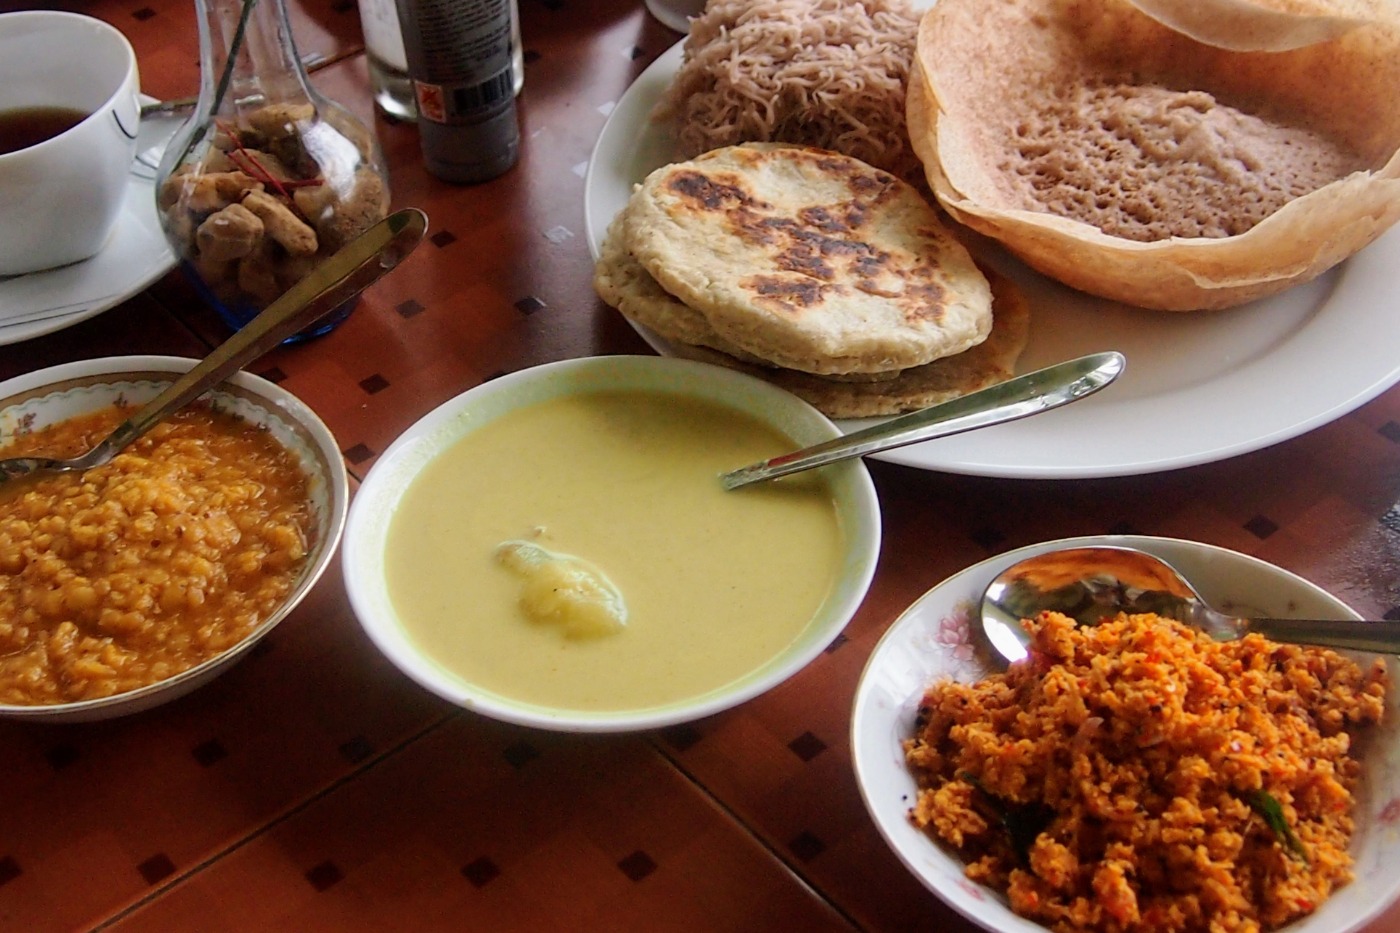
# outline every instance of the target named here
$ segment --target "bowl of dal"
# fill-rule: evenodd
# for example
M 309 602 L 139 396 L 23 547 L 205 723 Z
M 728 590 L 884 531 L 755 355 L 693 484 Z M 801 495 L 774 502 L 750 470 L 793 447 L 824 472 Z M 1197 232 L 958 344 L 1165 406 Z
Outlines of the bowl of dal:
M 760 380 L 716 366 L 673 358 L 610 356 L 556 362 L 499 377 L 443 403 L 400 436 L 369 471 L 351 506 L 343 552 L 346 585 L 354 612 L 377 647 L 412 680 L 450 702 L 503 721 L 559 731 L 615 732 L 654 728 L 700 718 L 746 701 L 786 680 L 817 656 L 840 633 L 863 600 L 879 556 L 880 522 L 875 490 L 863 463 L 851 461 L 726 493 L 718 482 L 720 473 L 840 434 L 834 424 L 803 401 Z
M 1000 571 L 1025 557 L 1063 547 L 1126 546 L 1156 554 L 1180 570 L 1212 605 L 1244 615 L 1347 620 L 1361 618 L 1349 606 L 1307 580 L 1261 559 L 1211 545 L 1172 538 L 1122 535 L 1081 537 L 1032 545 L 995 556 L 951 576 L 924 594 L 891 625 L 868 659 L 854 698 L 851 736 L 853 765 L 862 797 L 881 835 L 906 868 L 945 903 L 986 930 L 1002 933 L 1043 933 L 1048 927 L 1013 911 L 1004 893 L 967 877 L 959 854 L 909 818 L 920 792 L 916 776 L 906 761 L 904 742 L 915 735 L 920 707 L 928 687 L 942 680 L 974 685 L 1004 667 L 980 632 L 974 614 L 985 585 Z M 1377 919 L 1400 894 L 1400 876 L 1392 869 L 1400 854 L 1400 700 L 1395 683 L 1395 658 L 1387 658 L 1389 678 L 1381 721 L 1363 726 L 1351 750 L 1361 767 L 1351 810 L 1355 825 L 1347 850 L 1354 879 L 1331 892 L 1314 910 L 1277 928 L 1290 933 L 1349 933 Z M 1294 874 L 1323 859 L 1314 841 L 1311 861 L 1293 863 Z M 1365 668 L 1375 657 L 1362 652 L 1342 653 Z M 1031 709 L 1033 701 L 1017 693 L 1022 709 Z M 1177 884 L 1184 884 L 1185 872 L 1178 867 Z M 1155 927 L 1149 918 L 1142 920 L 1143 929 Z
M 98 720 L 141 711 L 182 696 L 228 669 L 285 618 L 319 580 L 340 541 L 348 504 L 347 472 L 333 435 L 307 405 L 267 380 L 242 372 L 156 426 L 104 466 L 79 473 L 37 475 L 0 484 L 0 717 L 50 722 Z M 128 356 L 86 360 L 40 370 L 0 383 L 0 456 L 35 453 L 69 456 L 85 451 L 197 361 L 178 357 Z

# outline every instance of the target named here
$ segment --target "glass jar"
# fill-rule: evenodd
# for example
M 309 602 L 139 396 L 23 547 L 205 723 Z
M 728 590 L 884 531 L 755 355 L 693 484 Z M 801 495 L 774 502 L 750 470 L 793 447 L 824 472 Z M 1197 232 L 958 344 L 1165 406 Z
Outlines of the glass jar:
M 195 0 L 200 36 L 201 78 L 199 100 L 191 117 L 175 133 L 163 157 L 155 193 L 163 229 L 187 275 L 230 327 L 239 329 L 330 254 L 387 214 L 389 203 L 387 176 L 376 138 L 362 122 L 312 88 L 295 48 L 284 0 Z M 354 303 L 348 303 L 292 340 L 323 334 L 349 315 Z

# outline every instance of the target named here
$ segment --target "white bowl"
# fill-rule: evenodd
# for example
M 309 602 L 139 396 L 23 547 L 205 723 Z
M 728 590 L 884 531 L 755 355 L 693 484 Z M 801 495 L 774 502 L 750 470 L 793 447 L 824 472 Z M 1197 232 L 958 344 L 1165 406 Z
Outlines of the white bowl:
M 833 591 L 802 633 L 778 655 L 740 679 L 692 699 L 643 709 L 620 711 L 585 711 L 536 705 L 490 692 L 449 672 L 429 658 L 407 636 L 386 587 L 385 550 L 390 521 L 407 486 L 433 458 L 466 434 L 511 411 L 569 394 L 602 390 L 643 390 L 717 402 L 756 417 L 792 439 L 795 447 L 839 436 L 836 426 L 805 402 L 762 381 L 723 368 L 673 358 L 610 356 L 561 361 L 509 374 L 476 387 L 439 406 L 401 435 L 375 464 L 356 493 L 350 512 L 343 551 L 344 575 L 351 604 L 365 631 L 389 660 L 420 685 L 448 701 L 504 721 L 560 731 L 615 732 L 654 728 L 703 717 L 746 701 L 783 682 L 816 657 L 841 632 L 860 604 L 873 575 L 880 544 L 880 518 L 874 487 L 863 464 L 855 460 L 830 466 L 829 478 L 848 547 Z
M 342 534 L 348 504 L 348 483 L 344 462 L 333 435 L 310 408 L 285 390 L 257 376 L 241 371 L 213 392 L 219 404 L 249 422 L 267 428 L 280 443 L 296 455 L 308 476 L 315 525 L 309 551 L 293 590 L 280 607 L 236 645 L 190 669 L 153 684 L 113 696 L 54 705 L 0 705 L 0 717 L 51 722 L 91 721 L 138 712 L 182 696 L 226 670 L 274 627 L 300 602 L 326 569 Z M 7 440 L 21 422 L 34 429 L 111 406 L 119 397 L 138 404 L 156 396 L 177 374 L 190 370 L 196 360 L 159 356 L 127 356 L 85 360 L 41 370 L 0 383 L 0 442 Z
M 1350 620 L 1360 617 L 1343 603 L 1305 579 L 1258 559 L 1215 546 L 1168 538 L 1133 536 L 1092 536 L 1045 542 L 993 557 L 952 576 L 926 593 L 897 619 L 874 649 L 857 687 L 852 720 L 852 753 L 858 785 L 867 807 L 883 837 L 903 863 L 921 882 L 962 915 L 995 933 L 1044 933 L 1046 927 L 1013 913 L 1002 894 L 965 878 L 963 861 L 909 821 L 907 813 L 918 791 L 905 762 L 901 741 L 913 735 L 917 706 L 928 685 L 944 677 L 972 683 L 992 669 L 969 640 L 976 606 L 987 583 L 1003 568 L 1025 557 L 1061 547 L 1112 545 L 1135 547 L 1160 556 L 1179 568 L 1212 605 L 1232 606 L 1245 615 Z M 1362 757 L 1363 775 L 1356 799 L 1356 830 L 1351 844 L 1356 880 L 1338 890 L 1315 912 L 1282 928 L 1290 933 L 1343 933 L 1355 930 L 1382 913 L 1400 893 L 1400 874 L 1393 869 L 1400 856 L 1400 689 L 1388 690 L 1384 720 L 1374 728 Z

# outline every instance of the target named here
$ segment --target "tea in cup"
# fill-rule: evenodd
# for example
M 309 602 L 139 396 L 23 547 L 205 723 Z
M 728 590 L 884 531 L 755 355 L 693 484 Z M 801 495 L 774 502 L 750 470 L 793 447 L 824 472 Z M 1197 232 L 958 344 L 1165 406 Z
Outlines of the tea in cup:
M 0 13 L 0 277 L 28 273 L 88 259 L 103 248 L 119 218 L 135 153 L 140 114 L 138 67 L 133 49 L 120 31 L 97 18 L 54 10 Z

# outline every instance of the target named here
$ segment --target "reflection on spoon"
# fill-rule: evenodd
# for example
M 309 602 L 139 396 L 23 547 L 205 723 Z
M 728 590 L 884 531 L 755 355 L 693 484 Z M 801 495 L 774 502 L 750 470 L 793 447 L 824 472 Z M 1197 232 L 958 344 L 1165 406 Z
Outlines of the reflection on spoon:
M 835 462 L 1018 419 L 1049 410 L 1087 396 L 1112 383 L 1121 373 L 1126 363 L 1123 355 L 1113 350 L 1088 355 L 1028 373 L 928 408 L 895 418 L 875 426 L 726 473 L 720 479 L 726 491 Z
M 1276 641 L 1384 653 L 1400 652 L 1400 622 L 1278 619 L 1234 617 L 1211 608 L 1173 566 L 1151 554 L 1127 547 L 1085 547 L 1056 550 L 1027 558 L 1001 571 L 988 585 L 982 599 L 980 618 L 992 646 L 1010 662 L 1025 658 L 1030 640 L 1019 622 L 1044 610 L 1056 611 L 1091 626 L 1120 612 L 1150 613 L 1173 618 L 1200 629 L 1217 641 L 1233 640 L 1252 632 Z

